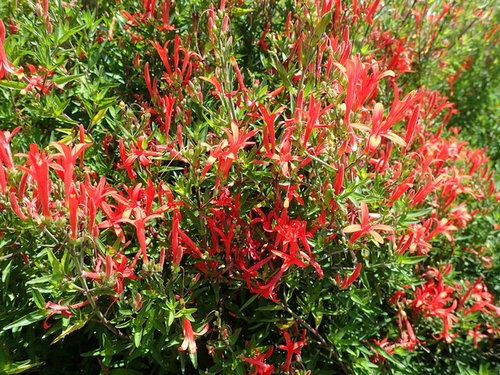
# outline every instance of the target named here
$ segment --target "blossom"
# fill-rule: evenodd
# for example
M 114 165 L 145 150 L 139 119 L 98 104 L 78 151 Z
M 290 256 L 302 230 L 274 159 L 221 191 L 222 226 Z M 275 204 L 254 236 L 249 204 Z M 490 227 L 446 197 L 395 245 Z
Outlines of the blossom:
M 202 330 L 198 332 L 194 332 L 192 328 L 191 322 L 187 319 L 183 317 L 183 328 L 184 340 L 179 348 L 180 351 L 184 351 L 189 348 L 189 354 L 196 354 L 197 348 L 194 335 L 199 336 L 205 334 L 208 330 L 209 326 L 208 322 Z
M 358 129 L 368 131 L 370 132 L 367 149 L 370 151 L 375 151 L 379 146 L 383 137 L 388 139 L 399 145 L 403 146 L 403 147 L 407 145 L 405 141 L 398 135 L 391 131 L 389 129 L 392 124 L 386 120 L 383 119 L 383 112 L 384 108 L 381 103 L 376 103 L 373 110 L 372 117 L 372 128 L 362 124 L 351 123 L 351 126 Z
M 358 264 L 353 272 L 350 276 L 346 276 L 342 282 L 340 280 L 340 276 L 338 273 L 336 276 L 336 280 L 337 284 L 340 284 L 339 288 L 341 289 L 345 289 L 346 288 L 356 280 L 359 275 L 362 266 L 360 262 Z
M 2 78 L 8 73 L 18 73 L 14 70 L 14 66 L 8 61 L 5 51 L 4 47 L 5 35 L 5 27 L 3 22 L 0 18 L 0 79 L 4 79 Z
M 296 342 L 292 341 L 288 332 L 283 330 L 283 333 L 286 343 L 285 345 L 279 345 L 278 348 L 287 351 L 287 357 L 285 362 L 283 363 L 282 368 L 285 371 L 289 371 L 292 358 L 293 354 L 300 355 L 301 348 L 306 345 L 305 338 L 305 331 L 302 339 Z
M 22 127 L 16 127 L 12 132 L 6 131 L 0 131 L 0 164 L 2 161 L 8 170 L 14 168 L 14 164 L 13 160 L 10 146 L 10 142 L 12 138 Z
M 29 158 L 28 164 L 30 168 L 19 166 L 19 168 L 28 173 L 36 182 L 38 199 L 41 203 L 42 207 L 42 214 L 47 218 L 51 218 L 51 214 L 49 208 L 50 181 L 49 176 L 49 164 L 50 166 L 49 158 L 46 153 L 40 153 L 37 145 L 33 143 L 30 146 L 30 152 L 27 154 L 19 154 L 17 155 Z
M 52 145 L 60 152 L 52 156 L 58 161 L 57 165 L 56 163 L 51 164 L 51 166 L 59 175 L 63 179 L 65 188 L 66 198 L 66 202 L 69 202 L 71 191 L 72 193 L 71 185 L 73 180 L 74 170 L 77 158 L 82 155 L 85 149 L 91 146 L 91 144 L 80 143 L 72 147 L 60 142 L 53 142 Z
M 382 349 L 388 354 L 393 354 L 394 352 L 395 344 L 391 344 L 386 337 L 383 340 L 379 341 L 375 339 L 373 339 L 374 344 L 375 344 Z M 374 354 L 374 356 L 370 357 L 370 360 L 374 363 L 381 363 L 385 362 L 386 358 L 382 355 L 377 352 L 373 347 L 371 350 Z
M 248 141 L 260 130 L 257 129 L 247 132 L 239 128 L 237 122 L 231 121 L 231 129 L 223 128 L 221 129 L 227 134 L 228 139 L 223 140 L 210 155 L 200 177 L 203 179 L 208 171 L 215 162 L 215 161 L 219 160 L 219 171 L 223 170 L 223 178 L 225 179 L 234 160 L 238 159 L 237 155 L 238 151 L 249 145 L 256 144 L 252 141 Z
M 356 224 L 350 225 L 341 230 L 345 233 L 355 233 L 351 238 L 349 242 L 351 244 L 357 239 L 361 237 L 363 234 L 368 233 L 378 242 L 382 244 L 384 241 L 380 234 L 375 231 L 379 230 L 388 231 L 393 231 L 393 228 L 387 225 L 379 224 L 369 224 L 369 222 L 373 220 L 370 216 L 367 206 L 365 202 L 361 202 L 361 224 Z
M 260 353 L 258 349 L 253 348 L 252 350 L 256 353 L 252 358 L 244 357 L 243 360 L 250 364 L 254 366 L 254 372 L 248 374 L 251 375 L 268 375 L 272 374 L 274 370 L 274 366 L 269 364 L 265 363 L 265 360 L 273 353 L 274 347 L 270 347 L 270 349 L 265 353 Z
M 108 253 L 105 260 L 105 273 L 101 272 L 102 260 L 98 258 L 93 272 L 83 271 L 82 276 L 87 277 L 101 284 L 104 282 L 105 277 L 107 281 L 114 280 L 113 290 L 119 295 L 121 294 L 124 288 L 124 279 L 134 280 L 138 278 L 133 271 L 137 260 L 137 256 L 127 267 L 128 260 L 126 256 L 122 254 L 116 254 L 117 260 L 112 257 Z
M 72 309 L 76 309 L 84 306 L 88 304 L 89 302 L 90 301 L 86 301 L 68 306 L 66 306 L 54 303 L 50 301 L 46 303 L 45 308 L 49 313 L 49 314 L 45 320 L 43 325 L 45 329 L 47 329 L 51 327 L 47 322 L 50 317 L 57 313 L 61 313 L 61 315 L 68 317 L 72 317 L 74 313 L 70 310 Z

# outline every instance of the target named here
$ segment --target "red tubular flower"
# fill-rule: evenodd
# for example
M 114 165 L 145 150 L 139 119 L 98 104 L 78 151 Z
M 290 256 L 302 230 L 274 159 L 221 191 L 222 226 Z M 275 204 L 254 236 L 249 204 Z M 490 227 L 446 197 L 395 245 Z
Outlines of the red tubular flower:
M 291 126 L 284 131 L 281 139 L 278 152 L 269 152 L 264 155 L 267 158 L 269 158 L 275 162 L 279 168 L 282 175 L 287 178 L 290 178 L 290 171 L 294 161 L 304 161 L 300 157 L 292 155 L 290 152 L 291 150 L 291 143 L 292 133 L 296 128 L 295 126 Z
M 152 212 L 152 208 L 153 200 L 156 195 L 156 191 L 150 179 L 148 179 L 148 186 L 146 190 L 142 189 L 142 184 L 138 184 L 133 188 L 129 188 L 129 196 L 130 200 L 126 200 L 123 196 L 113 193 L 111 194 L 120 204 L 127 208 L 122 212 L 121 217 L 115 223 L 125 222 L 131 224 L 136 228 L 137 236 L 144 261 L 148 261 L 146 250 L 145 223 L 154 219 L 163 217 L 163 213 L 167 208 L 165 205 Z M 142 205 L 144 197 L 145 201 L 144 208 Z M 135 215 L 133 219 L 129 218 L 132 214 Z
M 500 318 L 500 308 L 493 303 L 495 303 L 494 296 L 490 293 L 488 291 L 485 285 L 481 281 L 481 276 L 468 290 L 464 296 L 460 300 L 461 307 L 467 299 L 471 296 L 474 302 L 473 306 L 464 310 L 464 317 L 471 313 L 475 311 L 481 311 L 492 315 Z
M 231 130 L 224 128 L 221 129 L 227 134 L 228 139 L 223 141 L 216 147 L 215 151 L 212 151 L 202 172 L 201 177 L 203 179 L 208 171 L 215 162 L 215 161 L 219 160 L 219 173 L 222 169 L 223 178 L 226 178 L 230 168 L 234 160 L 237 160 L 237 152 L 246 146 L 255 144 L 256 143 L 248 140 L 254 136 L 259 130 L 253 130 L 247 133 L 239 129 L 238 124 L 233 121 L 231 124 Z
M 409 321 L 405 312 L 400 308 L 398 323 L 400 327 L 401 331 L 401 338 L 397 345 L 403 346 L 408 350 L 415 350 L 416 344 L 421 342 L 417 338 Z M 402 326 L 404 322 L 404 327 Z M 406 327 L 406 332 L 404 331 Z
M 156 156 L 160 156 L 162 154 L 160 152 L 147 150 L 148 142 L 145 136 L 139 136 L 136 141 L 130 146 L 130 151 L 127 155 L 124 144 L 122 140 L 119 141 L 120 156 L 123 163 L 123 168 L 126 169 L 130 179 L 134 180 L 137 175 L 133 167 L 134 162 L 138 160 L 140 164 L 144 167 L 148 167 L 151 163 L 151 158 Z
M 4 195 L 7 189 L 7 178 L 8 180 L 7 174 L 3 166 L 2 162 L 0 162 L 0 192 Z
M 194 335 L 199 336 L 205 334 L 208 330 L 209 326 L 208 322 L 202 330 L 198 332 L 194 332 L 192 328 L 191 322 L 187 319 L 183 317 L 183 328 L 184 340 L 179 348 L 180 351 L 184 351 L 189 348 L 189 354 L 196 354 L 197 348 Z
M 27 154 L 19 154 L 17 155 L 29 158 L 29 168 L 22 166 L 18 167 L 28 173 L 37 183 L 37 189 L 38 199 L 41 203 L 42 207 L 42 214 L 47 218 L 51 218 L 51 214 L 49 208 L 49 196 L 50 190 L 49 169 L 49 159 L 45 152 L 41 154 L 36 144 L 30 144 L 30 152 Z
M 342 282 L 339 287 L 340 289 L 344 289 L 346 288 L 354 282 L 358 277 L 362 266 L 360 262 L 356 267 L 352 274 L 350 276 L 346 276 Z M 337 273 L 337 282 L 340 282 L 340 277 Z
M 82 276 L 87 277 L 102 285 L 104 276 L 107 280 L 107 281 L 114 280 L 113 290 L 119 295 L 121 294 L 124 288 L 124 280 L 128 279 L 130 280 L 134 280 L 138 278 L 133 271 L 137 260 L 137 256 L 127 267 L 128 259 L 124 254 L 116 254 L 115 256 L 118 260 L 114 259 L 111 255 L 107 254 L 105 261 L 105 272 L 101 272 L 102 259 L 98 258 L 94 267 L 94 272 L 83 271 Z
M 319 123 L 319 119 L 323 113 L 330 109 L 333 105 L 328 106 L 321 111 L 321 101 L 316 101 L 311 93 L 310 97 L 308 109 L 306 113 L 307 121 L 303 137 L 303 142 L 302 140 L 303 147 L 306 147 L 313 130 L 316 128 L 322 128 L 326 126 Z
M 168 0 L 162 2 L 162 12 L 163 26 L 158 27 L 159 30 L 163 30 L 170 31 L 176 30 L 175 26 L 174 25 L 170 25 L 169 21 L 169 17 L 171 2 L 172 1 Z
M 283 363 L 282 368 L 285 371 L 289 371 L 292 358 L 293 354 L 300 355 L 301 348 L 307 343 L 303 339 L 294 343 L 290 338 L 290 334 L 286 331 L 282 331 L 287 345 L 278 345 L 278 348 L 287 351 L 287 357 L 285 362 Z
M 274 124 L 277 118 L 281 113 L 284 110 L 285 106 L 282 106 L 274 112 L 269 113 L 265 107 L 265 106 L 261 105 L 259 109 L 262 115 L 258 117 L 260 117 L 264 120 L 265 124 L 263 134 L 263 138 L 264 146 L 268 154 L 269 153 L 275 153 L 275 149 L 276 137 Z
M 4 79 L 3 78 L 6 74 L 11 73 L 9 74 L 17 73 L 19 73 L 14 70 L 14 66 L 8 61 L 5 51 L 4 47 L 5 35 L 5 26 L 2 20 L 0 18 L 0 79 Z
M 70 219 L 70 224 L 72 233 L 71 238 L 76 239 L 77 238 L 78 212 L 77 212 L 80 200 L 80 198 L 74 185 L 75 184 L 71 184 L 71 189 L 67 194 L 67 200 L 69 209 Z
M 384 108 L 381 103 L 376 103 L 373 110 L 372 117 L 372 128 L 362 124 L 356 124 L 352 123 L 351 126 L 358 129 L 369 131 L 370 133 L 368 140 L 367 150 L 371 152 L 375 151 L 379 146 L 383 137 L 388 139 L 401 146 L 405 147 L 407 144 L 400 136 L 389 130 L 392 124 L 387 117 L 386 121 L 383 118 L 383 112 Z
M 341 193 L 343 189 L 344 181 L 345 166 L 342 162 L 336 174 L 335 179 L 333 184 L 334 190 L 337 195 Z
M 88 210 L 88 229 L 91 234 L 97 237 L 98 233 L 98 229 L 95 225 L 95 220 L 97 213 L 98 207 L 106 207 L 102 209 L 105 212 L 110 212 L 109 206 L 106 202 L 105 197 L 114 193 L 115 193 L 106 183 L 105 177 L 102 177 L 96 187 L 91 184 L 89 176 L 87 174 L 85 182 L 83 185 L 82 196 Z
M 269 364 L 265 363 L 265 360 L 273 353 L 274 347 L 270 347 L 270 349 L 265 353 L 260 353 L 258 349 L 253 348 L 252 350 L 257 354 L 250 358 L 246 357 L 242 359 L 250 364 L 254 366 L 254 371 L 248 375 L 271 375 L 274 370 L 274 366 Z
M 375 344 L 385 351 L 388 354 L 393 354 L 394 352 L 395 345 L 390 343 L 387 338 L 382 339 L 384 340 L 379 341 L 375 339 L 373 339 L 374 344 Z M 375 355 L 369 358 L 374 363 L 381 363 L 385 362 L 386 358 L 378 353 L 375 349 L 372 348 L 371 350 Z
M 390 197 L 390 201 L 388 202 L 389 206 L 393 206 L 391 205 L 406 192 L 406 191 L 412 187 L 416 177 L 415 175 L 415 171 L 412 171 L 408 177 L 399 185 L 396 186 L 393 191 Z
M 10 147 L 10 142 L 12 138 L 22 127 L 16 127 L 12 132 L 6 131 L 0 131 L 0 162 L 3 162 L 7 169 L 14 169 L 14 164 Z
M 428 241 L 438 234 L 443 234 L 449 241 L 453 241 L 453 236 L 448 232 L 458 230 L 458 228 L 454 225 L 448 225 L 449 221 L 448 219 L 444 218 L 440 220 L 435 219 L 436 226 L 423 240 Z
M 49 313 L 49 314 L 45 320 L 43 325 L 45 329 L 47 329 L 51 327 L 47 322 L 50 317 L 57 313 L 61 313 L 61 315 L 68 317 L 73 317 L 73 312 L 69 309 L 76 309 L 84 306 L 88 304 L 89 302 L 90 301 L 86 301 L 68 306 L 57 304 L 54 303 L 49 301 L 48 303 L 47 301 L 45 308 Z
M 479 339 L 481 339 L 487 337 L 487 335 L 480 333 L 479 330 L 481 323 L 477 323 L 477 324 L 473 330 L 471 329 L 468 330 L 468 336 L 473 337 L 474 347 L 476 350 L 478 347 L 478 343 Z
M 71 185 L 73 180 L 74 170 L 75 165 L 77 160 L 81 154 L 83 158 L 83 153 L 85 149 L 91 146 L 91 144 L 80 143 L 73 147 L 71 147 L 63 143 L 53 142 L 52 145 L 60 152 L 53 156 L 59 163 L 51 163 L 51 167 L 58 172 L 59 176 L 63 179 L 65 188 L 66 198 L 66 202 L 69 203 L 69 196 L 71 192 Z
M 355 233 L 351 238 L 349 242 L 351 244 L 357 239 L 361 237 L 363 234 L 368 233 L 378 242 L 382 244 L 384 241 L 380 234 L 375 230 L 391 231 L 392 233 L 393 228 L 387 225 L 379 224 L 369 224 L 373 219 L 369 217 L 369 212 L 367 206 L 365 202 L 361 202 L 361 225 L 357 224 L 347 226 L 343 230 L 344 233 Z
M 18 199 L 14 192 L 12 190 L 9 194 L 10 198 L 11 206 L 12 209 L 21 220 L 26 220 L 27 218 L 22 211 L 18 203 Z

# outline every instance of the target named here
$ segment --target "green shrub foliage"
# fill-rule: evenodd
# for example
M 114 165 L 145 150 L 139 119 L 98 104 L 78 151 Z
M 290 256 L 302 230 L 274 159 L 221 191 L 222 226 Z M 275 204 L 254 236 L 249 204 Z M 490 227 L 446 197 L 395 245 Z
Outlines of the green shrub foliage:
M 415 374 L 495 374 L 499 369 L 498 343 L 500 308 L 496 300 L 498 289 L 499 212 L 494 163 L 498 160 L 498 64 L 499 12 L 493 1 L 265 0 L 176 0 L 7 0 L 0 3 L 0 373 L 207 374 Z

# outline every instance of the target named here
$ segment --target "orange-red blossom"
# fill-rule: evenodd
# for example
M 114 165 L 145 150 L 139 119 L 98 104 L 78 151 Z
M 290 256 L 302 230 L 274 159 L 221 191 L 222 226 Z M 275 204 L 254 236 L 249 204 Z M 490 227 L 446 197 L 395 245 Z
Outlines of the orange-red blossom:
M 354 233 L 349 242 L 351 244 L 357 239 L 366 233 L 370 234 L 376 241 L 382 244 L 384 241 L 381 235 L 376 230 L 389 231 L 395 231 L 391 226 L 380 224 L 368 224 L 375 219 L 370 218 L 368 208 L 365 202 L 361 202 L 361 224 L 356 224 L 350 225 L 341 230 L 345 233 Z

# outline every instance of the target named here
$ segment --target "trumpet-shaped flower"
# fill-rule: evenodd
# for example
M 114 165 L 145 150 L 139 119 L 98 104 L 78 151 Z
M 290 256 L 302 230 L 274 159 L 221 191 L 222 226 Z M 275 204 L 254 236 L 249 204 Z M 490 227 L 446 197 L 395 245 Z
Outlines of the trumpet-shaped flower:
M 370 221 L 375 220 L 372 218 L 370 218 L 370 214 L 367 206 L 365 202 L 361 202 L 361 224 L 355 224 L 347 226 L 343 230 L 344 233 L 354 233 L 349 242 L 351 244 L 357 239 L 366 233 L 368 233 L 378 242 L 382 244 L 384 241 L 381 235 L 376 230 L 389 231 L 393 232 L 393 228 L 391 226 L 380 224 L 370 224 Z
M 187 319 L 183 317 L 183 328 L 184 340 L 179 348 L 180 351 L 184 351 L 189 348 L 189 354 L 196 354 L 197 348 L 194 335 L 199 336 L 205 334 L 208 330 L 209 326 L 208 322 L 202 330 L 198 332 L 194 332 L 192 328 L 191 322 Z

